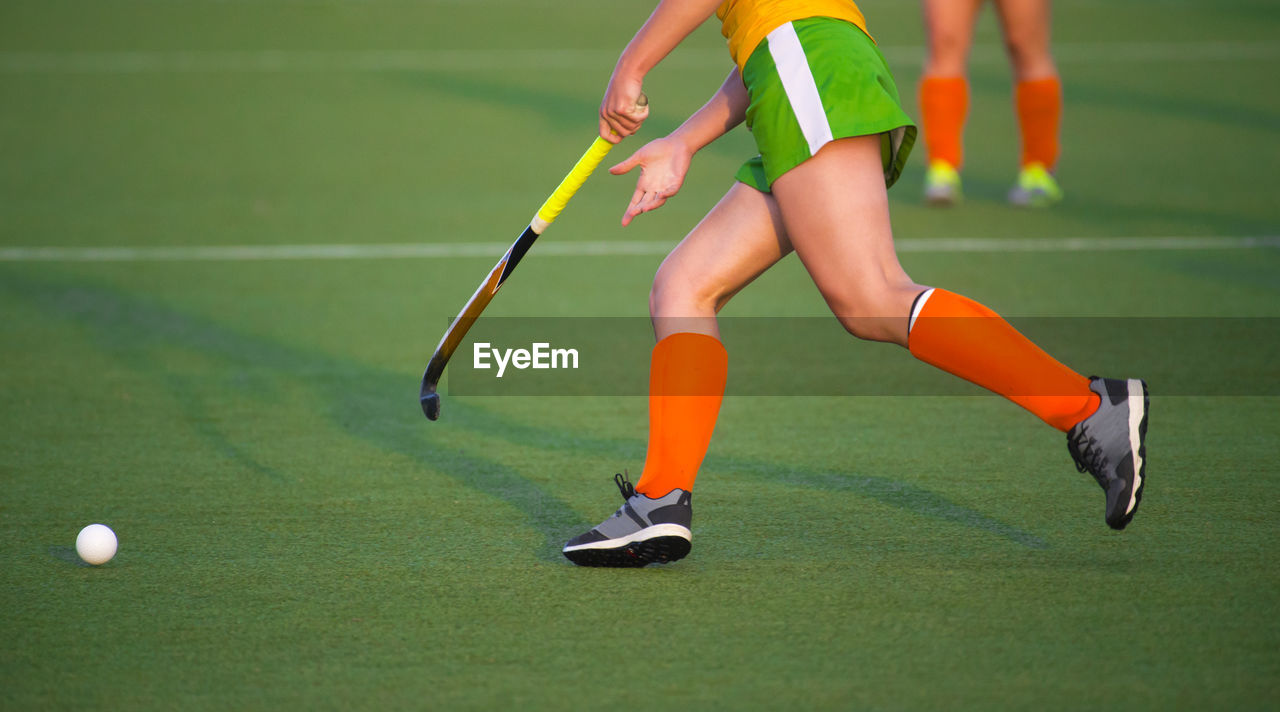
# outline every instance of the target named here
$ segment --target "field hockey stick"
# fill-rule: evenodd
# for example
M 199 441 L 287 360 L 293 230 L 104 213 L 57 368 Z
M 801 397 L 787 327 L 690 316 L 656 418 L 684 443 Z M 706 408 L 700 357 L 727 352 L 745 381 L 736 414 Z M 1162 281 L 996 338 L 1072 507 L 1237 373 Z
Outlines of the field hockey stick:
M 446 330 L 427 366 L 422 379 L 420 394 L 420 406 L 429 420 L 438 420 L 441 405 L 437 385 L 450 358 L 470 328 L 536 240 L 558 216 L 573 196 L 612 148 L 613 144 L 598 136 L 590 147 L 537 212 L 529 224 L 491 271 Z M 642 93 L 637 106 L 647 106 L 647 99 Z

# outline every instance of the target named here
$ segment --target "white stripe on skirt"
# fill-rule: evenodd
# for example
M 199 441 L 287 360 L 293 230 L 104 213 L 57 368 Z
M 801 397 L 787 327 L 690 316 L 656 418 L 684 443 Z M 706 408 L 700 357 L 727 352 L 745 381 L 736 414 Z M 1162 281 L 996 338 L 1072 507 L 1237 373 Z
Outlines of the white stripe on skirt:
M 784 89 L 810 150 L 810 155 L 815 155 L 822 146 L 833 140 L 833 134 L 824 110 L 819 92 L 799 39 L 791 22 L 787 22 L 766 35 L 768 47 Z

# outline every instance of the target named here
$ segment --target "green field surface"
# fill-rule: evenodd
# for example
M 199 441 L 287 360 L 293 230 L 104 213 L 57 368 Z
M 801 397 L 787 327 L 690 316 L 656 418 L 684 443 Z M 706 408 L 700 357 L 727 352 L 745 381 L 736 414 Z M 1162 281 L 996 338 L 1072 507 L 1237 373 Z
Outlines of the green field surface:
M 950 394 L 825 396 L 821 383 L 793 396 L 729 394 L 698 482 L 693 553 L 678 564 L 635 570 L 577 569 L 558 548 L 619 506 L 611 475 L 642 468 L 648 418 L 644 396 L 445 396 L 439 422 L 423 419 L 416 398 L 422 370 L 445 326 L 595 134 L 595 110 L 617 55 L 654 4 L 565 0 L 84 0 L 4 0 L 0 27 L 0 709 L 1273 710 L 1280 706 L 1280 189 L 1280 12 L 1272 1 L 1061 0 L 1055 4 L 1055 46 L 1065 88 L 1060 207 L 1026 212 L 1003 202 L 1019 157 L 1009 75 L 992 9 L 984 11 L 973 56 L 964 204 L 944 211 L 922 205 L 923 148 L 890 194 L 903 263 L 915 280 L 967 294 L 1014 318 L 1096 317 L 1252 324 L 1251 338 L 1188 337 L 1158 342 L 1080 338 L 1069 364 L 1085 373 L 1151 379 L 1148 484 L 1139 516 L 1120 534 L 1105 527 L 1099 487 L 1075 469 L 1060 434 L 999 397 Z M 634 180 L 595 175 L 495 298 L 486 317 L 624 317 L 643 333 L 649 284 L 662 257 L 721 195 L 753 144 L 741 129 L 700 153 L 681 195 L 624 230 L 618 223 Z M 609 161 L 674 128 L 715 90 L 730 65 L 717 26 L 709 22 L 647 79 L 653 117 Z M 923 50 L 918 2 L 860 2 L 914 117 Z M 822 317 L 826 306 L 793 256 L 734 298 L 726 317 Z M 931 378 L 905 351 L 848 339 L 845 369 L 863 379 L 882 362 Z M 99 521 L 118 532 L 120 553 L 100 568 L 80 564 L 73 545 L 79 528 Z

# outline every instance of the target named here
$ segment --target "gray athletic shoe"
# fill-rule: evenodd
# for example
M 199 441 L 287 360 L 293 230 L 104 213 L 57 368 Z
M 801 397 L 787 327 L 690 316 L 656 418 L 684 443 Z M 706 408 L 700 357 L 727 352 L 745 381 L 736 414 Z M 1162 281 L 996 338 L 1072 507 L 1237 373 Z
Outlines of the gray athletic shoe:
M 634 487 L 622 474 L 617 474 L 615 481 L 625 501 L 615 514 L 591 530 L 570 540 L 563 548 L 564 555 L 575 564 L 594 567 L 641 567 L 651 563 L 669 563 L 685 557 L 691 549 L 691 493 L 678 488 L 660 498 L 654 499 L 635 492 Z
M 1138 379 L 1121 380 L 1092 377 L 1090 388 L 1101 396 L 1101 404 L 1095 413 L 1072 428 L 1067 435 L 1068 447 L 1079 471 L 1091 473 L 1106 493 L 1105 518 L 1108 526 L 1120 531 L 1131 521 L 1140 502 L 1145 482 L 1145 440 L 1149 399 L 1145 382 Z

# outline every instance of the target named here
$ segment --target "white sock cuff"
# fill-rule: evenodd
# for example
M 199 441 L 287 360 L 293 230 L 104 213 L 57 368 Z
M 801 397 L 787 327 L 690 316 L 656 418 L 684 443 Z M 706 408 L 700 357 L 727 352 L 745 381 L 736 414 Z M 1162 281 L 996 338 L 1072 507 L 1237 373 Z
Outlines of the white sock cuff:
M 934 291 L 934 288 L 930 288 L 918 295 L 913 303 L 908 326 L 908 334 L 913 329 L 919 315 L 923 310 L 926 303 Z

